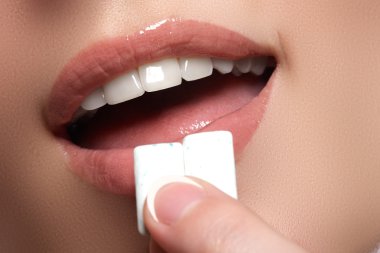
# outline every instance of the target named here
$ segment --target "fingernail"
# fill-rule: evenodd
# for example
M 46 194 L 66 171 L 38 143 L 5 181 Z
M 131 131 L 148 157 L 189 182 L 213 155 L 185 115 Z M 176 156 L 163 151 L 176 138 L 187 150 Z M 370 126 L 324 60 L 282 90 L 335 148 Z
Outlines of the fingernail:
M 147 196 L 147 207 L 155 221 L 168 225 L 171 225 L 177 222 L 185 212 L 197 202 L 203 198 L 204 194 L 202 186 L 187 177 L 172 177 L 166 178 L 160 180 L 153 185 Z

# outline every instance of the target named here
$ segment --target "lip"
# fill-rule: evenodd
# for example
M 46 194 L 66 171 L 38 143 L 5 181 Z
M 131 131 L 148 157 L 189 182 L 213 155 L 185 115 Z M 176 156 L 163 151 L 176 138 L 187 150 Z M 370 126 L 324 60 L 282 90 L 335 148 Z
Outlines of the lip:
M 66 155 L 68 167 L 83 179 L 101 189 L 117 194 L 134 195 L 133 148 L 104 150 L 94 150 L 82 148 L 68 141 L 65 128 L 84 99 L 94 90 L 120 74 L 125 73 L 143 64 L 167 57 L 202 56 L 232 59 L 236 59 L 261 55 L 276 55 L 269 46 L 259 45 L 251 40 L 233 31 L 207 23 L 190 20 L 166 19 L 137 32 L 133 35 L 108 39 L 97 43 L 83 50 L 66 65 L 53 86 L 45 112 L 47 124 L 56 136 Z M 234 137 L 234 146 L 237 157 L 251 138 L 258 126 L 263 116 L 276 73 L 276 69 L 270 79 L 258 96 L 238 110 L 214 121 L 198 131 L 227 130 L 232 132 Z M 167 140 L 171 142 L 176 140 Z

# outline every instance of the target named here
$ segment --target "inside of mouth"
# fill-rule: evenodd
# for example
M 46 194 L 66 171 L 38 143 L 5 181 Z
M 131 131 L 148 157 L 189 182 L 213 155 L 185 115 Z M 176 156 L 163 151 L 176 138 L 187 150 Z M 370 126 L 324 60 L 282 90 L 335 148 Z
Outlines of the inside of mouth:
M 274 65 L 266 68 L 264 74 L 258 77 L 250 73 L 237 76 L 230 74 L 223 75 L 215 72 L 209 77 L 189 82 L 183 81 L 181 85 L 156 92 L 147 92 L 142 96 L 120 104 L 103 106 L 97 110 L 88 112 L 68 125 L 67 129 L 68 137 L 74 144 L 86 149 L 114 149 L 131 148 L 141 145 L 155 143 L 178 141 L 186 135 L 199 131 L 214 121 L 233 113 L 252 101 L 261 91 L 265 87 L 275 68 Z

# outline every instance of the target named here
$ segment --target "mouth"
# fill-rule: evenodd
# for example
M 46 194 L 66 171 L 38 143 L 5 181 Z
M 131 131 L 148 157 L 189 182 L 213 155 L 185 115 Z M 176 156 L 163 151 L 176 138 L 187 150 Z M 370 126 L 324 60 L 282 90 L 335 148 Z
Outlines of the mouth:
M 186 135 L 203 131 L 226 130 L 231 131 L 234 137 L 234 147 L 237 158 L 253 135 L 263 117 L 276 71 L 276 60 L 274 51 L 268 46 L 260 45 L 241 35 L 221 27 L 196 21 L 167 19 L 129 36 L 110 39 L 97 43 L 81 52 L 68 63 L 61 73 L 53 87 L 46 110 L 46 119 L 49 127 L 67 155 L 68 167 L 83 179 L 99 188 L 113 193 L 130 195 L 134 195 L 133 151 L 134 147 L 146 144 L 179 141 Z

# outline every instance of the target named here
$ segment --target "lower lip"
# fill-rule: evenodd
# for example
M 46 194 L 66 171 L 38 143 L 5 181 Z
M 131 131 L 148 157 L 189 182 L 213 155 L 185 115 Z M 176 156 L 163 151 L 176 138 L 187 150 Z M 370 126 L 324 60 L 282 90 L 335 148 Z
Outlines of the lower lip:
M 86 181 L 101 189 L 112 193 L 133 196 L 135 192 L 133 156 L 133 148 L 102 150 L 94 150 L 82 148 L 65 139 L 61 139 L 61 143 L 68 155 L 69 168 Z M 255 97 L 247 104 L 237 111 L 216 120 L 198 131 L 199 132 L 222 130 L 227 130 L 233 133 L 235 154 L 237 159 L 254 134 L 262 120 L 270 95 L 276 75 L 276 70 L 268 82 L 259 95 Z M 168 143 L 176 140 L 167 140 Z

